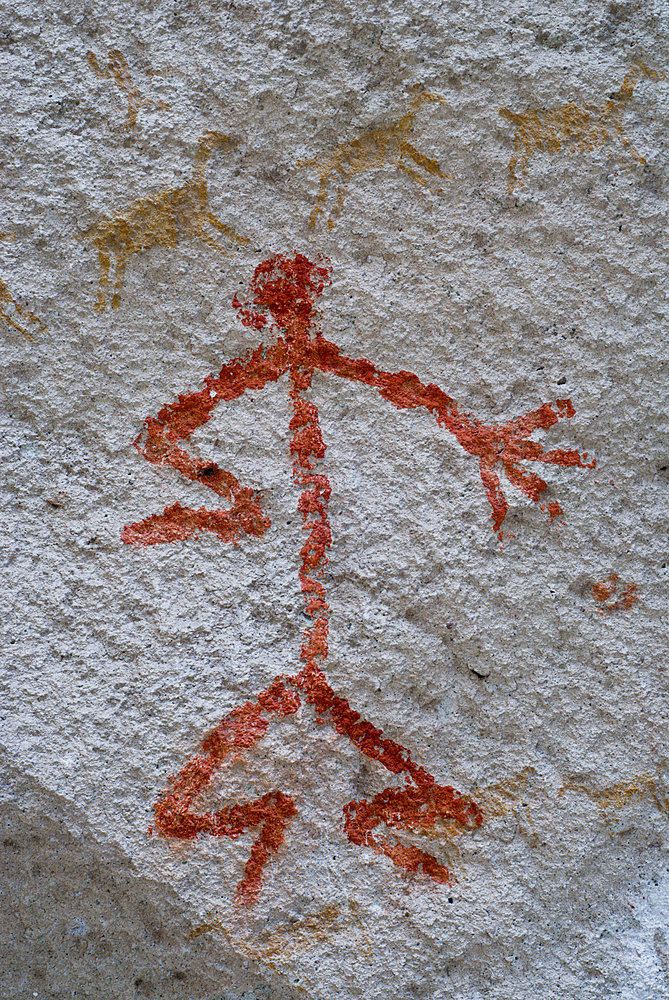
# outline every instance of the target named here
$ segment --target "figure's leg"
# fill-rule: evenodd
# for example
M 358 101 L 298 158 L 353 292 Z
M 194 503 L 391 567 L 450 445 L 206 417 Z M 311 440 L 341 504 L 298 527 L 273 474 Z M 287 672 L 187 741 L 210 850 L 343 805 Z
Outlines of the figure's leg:
M 251 748 L 265 735 L 269 726 L 268 716 L 277 715 L 281 717 L 296 713 L 300 705 L 299 694 L 286 687 L 283 677 L 277 677 L 269 688 L 259 694 L 256 700 L 231 711 L 202 743 L 203 754 L 193 756 L 178 775 L 171 777 L 171 786 L 154 805 L 155 827 L 160 836 L 191 840 L 202 834 L 236 839 L 248 829 L 260 827 L 260 833 L 252 846 L 243 877 L 237 889 L 236 901 L 243 904 L 254 903 L 261 889 L 264 865 L 283 843 L 287 825 L 297 812 L 293 799 L 277 789 L 247 803 L 237 803 L 214 812 L 197 812 L 197 798 L 210 784 L 226 758 Z
M 397 865 L 411 872 L 421 870 L 436 881 L 448 884 L 453 878 L 446 868 L 431 855 L 411 846 L 405 846 L 373 832 L 381 824 L 394 828 L 418 831 L 433 827 L 439 819 L 452 819 L 468 829 L 481 825 L 483 819 L 481 811 L 475 802 L 448 786 L 437 785 L 433 776 L 412 760 L 409 751 L 395 741 L 385 738 L 381 729 L 374 726 L 352 709 L 347 699 L 337 696 L 321 670 L 312 662 L 291 680 L 321 717 L 339 733 L 353 742 L 363 754 L 377 761 L 391 773 L 405 775 L 405 785 L 386 788 L 369 801 L 353 801 L 344 806 L 344 828 L 350 840 L 360 846 L 369 847 L 377 853 L 386 855 Z
M 456 880 L 445 866 L 430 854 L 413 846 L 406 846 L 383 835 L 373 833 L 381 824 L 393 829 L 405 829 L 417 832 L 434 827 L 439 819 L 451 819 L 470 829 L 481 824 L 483 815 L 474 802 L 449 786 L 431 785 L 412 785 L 407 783 L 406 787 L 388 787 L 369 800 L 353 801 L 344 806 L 344 828 L 350 841 L 358 845 L 371 848 L 375 853 L 387 856 L 396 865 L 411 873 L 421 871 L 438 883 L 452 885 Z
M 110 254 L 99 248 L 98 253 L 99 266 L 101 272 L 100 276 L 98 293 L 94 309 L 96 313 L 104 311 L 106 307 L 106 290 L 108 286 L 111 264 Z

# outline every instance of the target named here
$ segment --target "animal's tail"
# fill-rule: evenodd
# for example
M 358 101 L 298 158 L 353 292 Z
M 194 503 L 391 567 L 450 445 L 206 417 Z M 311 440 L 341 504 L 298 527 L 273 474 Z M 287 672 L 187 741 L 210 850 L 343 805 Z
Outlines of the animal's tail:
M 206 163 L 214 149 L 225 147 L 232 149 L 239 145 L 239 140 L 230 136 L 217 131 L 207 130 L 201 137 L 198 144 L 198 150 L 196 156 L 196 163 Z
M 636 85 L 641 78 L 645 76 L 654 81 L 662 80 L 666 78 L 666 73 L 662 71 L 651 69 L 644 63 L 639 63 L 632 66 L 625 76 L 622 84 L 619 90 L 610 95 L 611 100 L 627 103 L 632 98 Z

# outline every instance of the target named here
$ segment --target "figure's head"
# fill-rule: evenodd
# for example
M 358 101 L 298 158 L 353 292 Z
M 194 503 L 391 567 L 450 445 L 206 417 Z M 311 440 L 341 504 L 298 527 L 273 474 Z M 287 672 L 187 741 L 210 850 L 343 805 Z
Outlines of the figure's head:
M 317 264 L 298 252 L 292 259 L 279 254 L 258 265 L 249 286 L 250 299 L 242 304 L 235 295 L 232 303 L 238 310 L 242 323 L 260 330 L 268 323 L 266 312 L 270 313 L 273 323 L 281 329 L 292 328 L 295 324 L 306 329 L 311 322 L 315 300 L 331 282 L 328 259 L 319 254 Z

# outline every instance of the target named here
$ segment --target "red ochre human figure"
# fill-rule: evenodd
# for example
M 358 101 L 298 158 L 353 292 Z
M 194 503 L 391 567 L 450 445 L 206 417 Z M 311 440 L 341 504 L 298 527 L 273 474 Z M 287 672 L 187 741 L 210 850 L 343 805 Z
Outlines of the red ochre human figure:
M 453 884 L 451 873 L 434 856 L 380 832 L 378 828 L 418 830 L 432 828 L 440 817 L 474 830 L 484 819 L 476 803 L 450 786 L 440 784 L 399 744 L 383 736 L 382 730 L 361 717 L 329 684 L 323 668 L 328 652 L 328 606 L 322 575 L 332 539 L 328 510 L 332 487 L 323 466 L 326 452 L 316 404 L 307 397 L 315 373 L 325 373 L 373 387 L 396 408 L 425 408 L 478 461 L 482 483 L 491 505 L 494 530 L 499 533 L 508 508 L 496 469 L 501 466 L 508 480 L 534 502 L 539 502 L 547 484 L 537 475 L 520 467 L 526 461 L 591 468 L 576 450 L 545 450 L 528 436 L 535 430 L 548 428 L 575 412 L 569 400 L 558 400 L 501 425 L 486 425 L 460 409 L 456 402 L 434 384 L 425 385 L 413 373 L 380 371 L 368 359 L 347 357 L 323 335 L 315 315 L 315 300 L 330 282 L 329 262 L 321 256 L 316 264 L 299 253 L 292 260 L 279 254 L 256 267 L 247 303 L 232 300 L 244 325 L 271 334 L 271 341 L 224 365 L 218 374 L 205 377 L 203 390 L 183 395 L 147 420 L 135 446 L 150 463 L 171 466 L 190 480 L 203 484 L 231 504 L 227 509 L 190 509 L 176 504 L 122 530 L 122 541 L 141 546 L 180 541 L 207 530 L 223 541 L 236 543 L 243 534 L 262 536 L 271 525 L 257 495 L 230 472 L 192 455 L 182 446 L 219 405 L 288 375 L 292 408 L 290 451 L 295 486 L 300 490 L 298 504 L 307 536 L 300 553 L 299 578 L 310 622 L 304 631 L 300 653 L 301 669 L 293 675 L 279 675 L 256 699 L 233 709 L 203 741 L 200 752 L 191 757 L 153 807 L 158 835 L 189 840 L 201 835 L 236 838 L 248 830 L 259 829 L 235 897 L 239 903 L 254 903 L 261 889 L 264 865 L 283 843 L 288 824 L 298 811 L 289 791 L 279 790 L 211 812 L 198 811 L 197 800 L 227 759 L 251 749 L 266 733 L 273 718 L 296 714 L 303 700 L 314 709 L 317 717 L 394 775 L 403 775 L 405 784 L 386 788 L 369 800 L 352 801 L 343 806 L 344 829 L 350 841 L 387 857 L 406 872 L 422 872 L 438 883 Z M 558 503 L 544 505 L 552 519 L 561 511 Z

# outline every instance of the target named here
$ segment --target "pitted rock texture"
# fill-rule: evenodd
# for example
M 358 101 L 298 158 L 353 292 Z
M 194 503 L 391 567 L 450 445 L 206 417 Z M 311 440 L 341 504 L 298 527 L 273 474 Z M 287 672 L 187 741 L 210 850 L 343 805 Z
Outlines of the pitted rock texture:
M 650 1000 L 669 995 L 667 822 L 666 603 L 667 454 L 665 285 L 667 65 L 665 4 L 649 3 L 318 3 L 26 1 L 0 9 L 2 121 L 0 251 L 0 330 L 3 352 L 3 660 L 0 741 L 4 750 L 3 997 L 317 998 L 455 1000 Z M 375 366 L 367 381 L 320 366 L 296 403 L 288 374 L 234 395 L 229 366 L 268 362 L 270 345 L 300 332 L 256 323 L 250 287 L 260 263 L 300 255 L 330 271 L 308 322 L 346 357 Z M 228 813 L 225 835 L 175 836 L 154 811 L 196 753 L 201 774 L 214 730 L 220 758 L 184 811 L 204 816 L 285 793 L 295 810 L 279 838 L 269 829 L 258 899 L 234 901 L 259 828 L 236 829 L 251 813 Z M 260 507 L 263 529 L 226 539 L 203 514 L 190 536 L 144 546 L 123 531 L 167 510 L 231 511 L 233 496 Z M 330 686 L 291 715 L 246 709 L 247 729 L 215 728 L 281 677 L 296 678 L 311 656 Z M 447 810 L 421 823 L 392 789 L 416 790 L 416 769 L 477 804 L 483 822 L 460 824 Z M 326 476 L 328 538 L 309 565 L 299 492 L 326 488 L 298 476 Z M 397 391 L 436 386 L 477 431 L 473 437 L 426 405 L 399 408 L 385 376 Z M 163 409 L 204 390 L 220 395 L 209 417 L 179 436 Z M 512 421 L 547 405 L 556 413 L 509 450 Z M 312 577 L 328 602 L 327 656 L 307 603 Z M 381 739 L 407 752 L 405 773 L 384 768 Z M 365 808 L 389 787 L 382 823 L 364 831 Z M 529 461 L 542 453 L 581 455 L 578 462 Z M 363 732 L 336 695 L 376 729 Z M 408 852 L 375 852 L 379 835 Z M 406 859 L 435 858 L 433 874 Z M 423 815 L 436 805 L 423 788 Z

